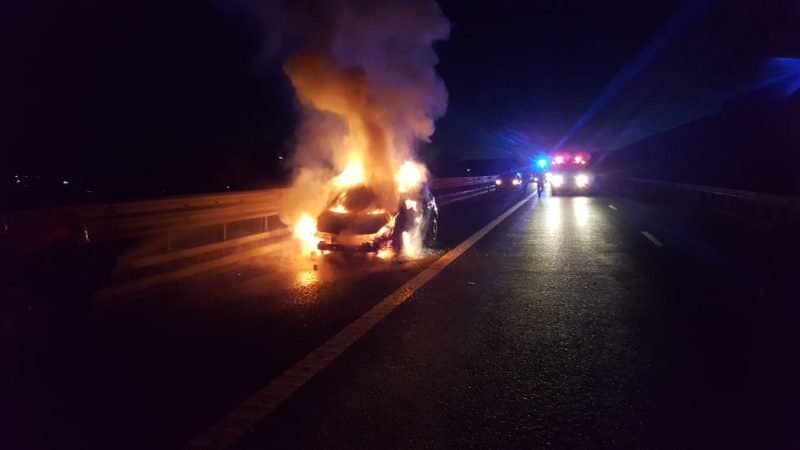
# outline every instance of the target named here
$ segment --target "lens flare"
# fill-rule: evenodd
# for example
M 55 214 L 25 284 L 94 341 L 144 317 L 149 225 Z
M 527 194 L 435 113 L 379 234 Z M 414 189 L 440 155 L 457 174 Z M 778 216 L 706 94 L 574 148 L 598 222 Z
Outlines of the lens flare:
M 310 214 L 303 214 L 298 220 L 295 225 L 293 231 L 294 236 L 299 240 L 302 246 L 303 255 L 309 255 L 317 250 L 318 239 L 316 237 L 317 228 L 315 219 Z

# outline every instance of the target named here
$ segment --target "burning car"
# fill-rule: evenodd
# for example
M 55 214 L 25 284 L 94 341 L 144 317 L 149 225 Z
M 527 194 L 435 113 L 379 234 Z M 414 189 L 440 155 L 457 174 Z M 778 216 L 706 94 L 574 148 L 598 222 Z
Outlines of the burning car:
M 338 193 L 330 203 L 328 208 L 317 217 L 317 249 L 324 251 L 380 252 L 392 250 L 397 253 L 413 254 L 423 246 L 431 247 L 437 239 L 439 222 L 438 211 L 435 199 L 427 186 L 423 184 L 416 190 L 402 194 L 396 210 L 387 210 L 381 206 L 380 198 L 373 189 L 365 185 L 361 184 L 346 189 Z

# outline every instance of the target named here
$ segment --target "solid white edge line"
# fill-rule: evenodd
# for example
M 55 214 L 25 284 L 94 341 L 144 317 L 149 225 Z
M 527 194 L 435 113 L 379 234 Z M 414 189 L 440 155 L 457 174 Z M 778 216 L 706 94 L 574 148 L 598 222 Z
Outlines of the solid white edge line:
M 664 245 L 663 243 L 650 233 L 646 231 L 641 231 L 641 234 L 646 238 L 653 244 L 658 247 L 663 247 Z
M 516 211 L 536 194 L 533 193 L 520 201 L 458 245 L 440 257 L 424 270 L 405 283 L 312 352 L 286 370 L 224 417 L 209 429 L 192 439 L 189 445 L 189 449 L 220 450 L 229 448 L 240 440 L 243 435 L 265 419 L 298 390 L 332 362 L 395 309 L 411 298 L 413 294 L 447 267 L 499 224 Z

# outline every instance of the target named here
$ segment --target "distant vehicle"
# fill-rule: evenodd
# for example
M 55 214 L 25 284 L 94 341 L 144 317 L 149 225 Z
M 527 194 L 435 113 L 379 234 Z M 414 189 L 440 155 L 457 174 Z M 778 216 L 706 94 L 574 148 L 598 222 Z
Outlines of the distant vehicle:
M 593 175 L 582 167 L 579 168 L 570 166 L 571 167 L 561 167 L 550 172 L 548 178 L 552 195 L 567 194 L 567 193 L 578 194 L 586 194 L 591 192 L 593 185 L 594 179 Z
M 421 241 L 422 245 L 429 247 L 433 246 L 438 237 L 439 223 L 438 208 L 434 197 L 427 186 L 422 186 L 418 191 L 401 196 L 399 204 L 395 210 L 387 210 L 381 206 L 380 198 L 374 190 L 364 185 L 359 185 L 340 192 L 318 218 L 317 223 L 318 250 L 327 251 L 376 252 L 386 249 L 401 250 L 408 240 Z
M 507 190 L 519 190 L 524 189 L 524 187 L 527 182 L 523 176 L 520 172 L 512 172 L 500 176 L 495 180 L 495 184 L 497 188 Z
M 547 176 L 547 182 L 549 182 L 552 195 L 556 195 L 569 193 L 576 194 L 585 194 L 590 192 L 594 183 L 594 177 L 588 169 L 589 158 L 588 154 L 578 153 L 580 154 L 557 154 L 552 158 L 553 164 L 551 169 Z

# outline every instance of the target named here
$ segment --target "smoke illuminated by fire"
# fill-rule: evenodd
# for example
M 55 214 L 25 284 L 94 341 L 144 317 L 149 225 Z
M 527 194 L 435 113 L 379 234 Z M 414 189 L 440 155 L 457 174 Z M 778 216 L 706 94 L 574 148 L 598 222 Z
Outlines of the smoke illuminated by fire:
M 289 50 L 283 68 L 293 87 L 302 112 L 302 121 L 298 128 L 296 150 L 292 159 L 296 174 L 294 183 L 281 208 L 281 216 L 285 221 L 295 224 L 295 235 L 304 242 L 313 240 L 308 237 L 309 223 L 329 206 L 330 199 L 343 189 L 357 185 L 367 185 L 379 196 L 379 209 L 396 212 L 402 195 L 422 185 L 428 175 L 423 165 L 413 162 L 416 147 L 430 138 L 434 131 L 434 121 L 446 111 L 447 93 L 443 83 L 434 70 L 437 60 L 432 44 L 448 37 L 449 23 L 434 0 L 252 0 L 263 2 L 258 9 L 270 36 L 269 48 Z

